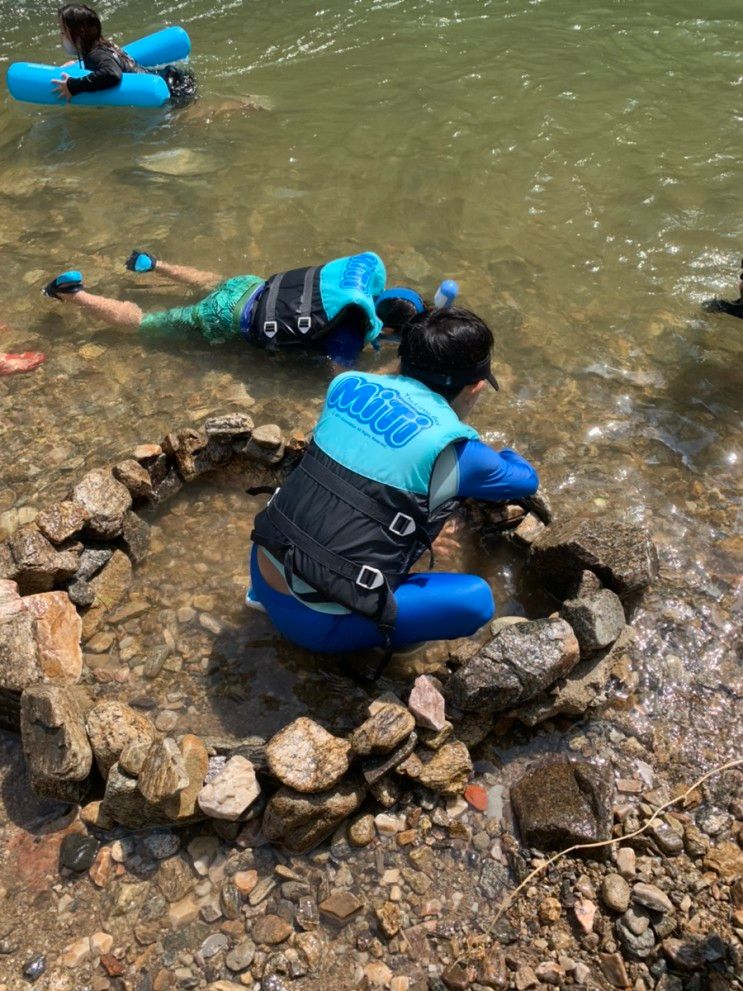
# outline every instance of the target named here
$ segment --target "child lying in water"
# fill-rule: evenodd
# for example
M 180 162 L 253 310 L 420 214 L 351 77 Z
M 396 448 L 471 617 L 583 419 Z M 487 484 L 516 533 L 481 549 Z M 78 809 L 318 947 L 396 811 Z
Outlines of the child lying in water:
M 115 87 L 121 82 L 123 73 L 155 73 L 161 76 L 167 84 L 173 99 L 186 100 L 195 96 L 196 89 L 194 75 L 189 71 L 170 65 L 160 70 L 151 70 L 138 64 L 123 50 L 103 37 L 100 18 L 94 10 L 85 4 L 67 4 L 59 10 L 59 20 L 63 49 L 89 70 L 89 75 L 78 78 L 72 78 L 63 72 L 60 78 L 52 81 L 58 95 L 67 100 L 80 93 L 98 92 Z

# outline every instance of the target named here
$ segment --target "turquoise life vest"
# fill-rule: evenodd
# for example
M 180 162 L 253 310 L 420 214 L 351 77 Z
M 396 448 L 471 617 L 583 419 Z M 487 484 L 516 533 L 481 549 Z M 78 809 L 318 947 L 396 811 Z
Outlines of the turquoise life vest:
M 384 263 L 374 252 L 365 253 L 337 259 L 323 265 L 306 267 L 272 275 L 266 282 L 264 290 L 253 308 L 249 334 L 251 341 L 269 347 L 297 344 L 311 347 L 319 342 L 342 321 L 356 321 L 366 343 L 374 341 L 382 331 L 382 322 L 376 313 L 374 299 L 384 289 L 386 274 Z
M 450 444 L 463 439 L 478 439 L 477 431 L 463 423 L 443 398 L 413 378 L 348 372 L 333 379 L 311 443 L 295 471 L 256 519 L 252 539 L 283 563 L 286 579 L 295 594 L 308 602 L 333 601 L 373 619 L 386 634 L 394 627 L 396 608 L 393 592 L 418 558 L 430 546 L 458 502 L 454 498 L 432 510 L 429 491 L 437 458 Z M 292 582 L 295 575 L 312 587 L 311 593 L 298 591 Z

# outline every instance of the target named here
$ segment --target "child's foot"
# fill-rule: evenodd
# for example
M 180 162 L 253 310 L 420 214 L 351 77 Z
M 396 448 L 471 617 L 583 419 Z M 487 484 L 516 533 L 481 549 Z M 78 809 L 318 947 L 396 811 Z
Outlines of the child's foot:
M 31 371 L 38 367 L 45 359 L 45 354 L 37 352 L 27 352 L 19 354 L 9 353 L 0 354 L 0 376 L 4 376 Z
M 43 288 L 42 293 L 48 297 L 58 299 L 63 295 L 73 295 L 84 289 L 83 278 L 82 274 L 77 271 L 68 271 L 58 276 L 52 280 Z
M 144 273 L 153 271 L 156 267 L 157 263 L 157 259 L 154 255 L 134 249 L 125 262 L 125 267 L 130 271 L 138 273 Z

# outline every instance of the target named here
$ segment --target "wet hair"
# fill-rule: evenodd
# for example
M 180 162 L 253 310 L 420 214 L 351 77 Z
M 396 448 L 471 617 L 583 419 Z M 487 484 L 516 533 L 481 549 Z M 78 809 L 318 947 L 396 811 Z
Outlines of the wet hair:
M 93 9 L 85 4 L 67 4 L 60 8 L 58 14 L 60 25 L 65 31 L 81 58 L 87 55 L 100 44 L 105 42 L 102 36 L 102 28 L 99 16 Z
M 487 369 L 494 342 L 492 331 L 477 315 L 465 309 L 450 307 L 446 308 L 428 308 L 408 322 L 403 331 L 401 343 L 398 350 L 403 374 L 418 379 L 449 401 L 455 398 L 464 386 L 488 377 L 484 371 L 480 375 L 480 369 Z M 445 377 L 455 380 L 450 384 L 441 382 Z

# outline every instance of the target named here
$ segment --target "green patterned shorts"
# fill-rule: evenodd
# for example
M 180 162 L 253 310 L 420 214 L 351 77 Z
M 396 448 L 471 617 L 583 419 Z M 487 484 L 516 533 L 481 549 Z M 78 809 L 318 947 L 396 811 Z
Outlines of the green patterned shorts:
M 153 313 L 143 316 L 140 328 L 142 333 L 154 337 L 166 338 L 199 334 L 211 344 L 218 344 L 240 336 L 240 317 L 243 301 L 266 280 L 254 275 L 234 277 L 219 284 L 213 292 L 196 304 Z

